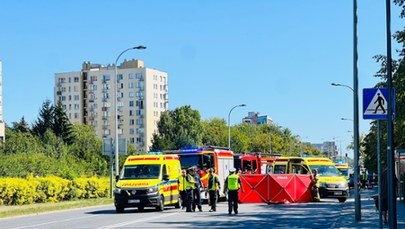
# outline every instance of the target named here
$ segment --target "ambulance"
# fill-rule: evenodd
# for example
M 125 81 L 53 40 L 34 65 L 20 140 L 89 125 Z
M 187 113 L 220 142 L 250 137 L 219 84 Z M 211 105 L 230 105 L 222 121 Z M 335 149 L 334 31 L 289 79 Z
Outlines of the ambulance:
M 114 203 L 117 213 L 122 213 L 125 208 L 131 208 L 136 207 L 140 210 L 142 210 L 146 207 L 154 207 L 159 211 L 163 211 L 165 206 L 173 206 L 176 208 L 180 208 L 180 203 L 178 185 L 178 178 L 180 175 L 181 167 L 178 155 L 139 155 L 129 156 L 125 162 L 121 173 L 117 180 L 114 192 Z
M 320 186 L 319 190 L 321 198 L 337 198 L 339 202 L 345 202 L 348 197 L 349 192 L 348 183 L 347 179 L 342 175 L 336 167 L 334 162 L 328 158 L 324 157 L 312 157 L 281 157 L 277 158 L 273 164 L 273 174 L 308 174 L 312 175 L 313 171 L 317 170 L 319 177 Z

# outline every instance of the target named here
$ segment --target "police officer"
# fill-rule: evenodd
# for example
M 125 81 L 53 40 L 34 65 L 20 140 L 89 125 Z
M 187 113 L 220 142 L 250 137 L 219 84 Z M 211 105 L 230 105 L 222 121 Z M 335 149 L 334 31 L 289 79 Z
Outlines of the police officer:
M 178 179 L 178 187 L 181 201 L 182 211 L 186 206 L 187 201 L 186 188 L 186 170 L 182 170 L 181 173 L 181 174 Z
M 193 168 L 189 168 L 187 171 L 185 183 L 186 183 L 185 188 L 186 186 L 186 200 L 187 198 L 186 205 L 186 212 L 192 212 L 193 198 L 193 190 L 195 186 L 195 181 L 193 175 Z
M 208 172 L 209 176 L 208 177 L 208 185 L 207 189 L 209 196 L 209 200 L 211 207 L 212 208 L 208 211 L 210 212 L 214 212 L 216 211 L 217 193 L 217 192 L 220 188 L 220 184 L 218 176 L 213 172 L 215 172 L 214 168 L 210 168 Z
M 225 181 L 224 188 L 224 193 L 225 195 L 227 191 L 228 193 L 228 210 L 229 216 L 232 212 L 232 208 L 233 209 L 235 214 L 238 214 L 238 192 L 241 188 L 243 193 L 243 188 L 241 184 L 241 181 L 238 174 L 236 174 L 236 171 L 233 167 L 231 170 L 230 168 L 230 173 L 226 179 Z
M 197 206 L 200 212 L 202 212 L 201 197 L 201 189 L 203 186 L 201 179 L 196 167 L 193 167 L 192 174 L 193 172 L 193 176 L 195 183 L 194 182 L 193 198 L 193 202 L 192 209 L 194 213 L 195 211 Z

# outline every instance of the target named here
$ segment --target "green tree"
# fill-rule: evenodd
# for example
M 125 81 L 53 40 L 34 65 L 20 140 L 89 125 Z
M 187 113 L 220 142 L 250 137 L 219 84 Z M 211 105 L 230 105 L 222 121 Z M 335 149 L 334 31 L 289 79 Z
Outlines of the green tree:
M 38 119 L 34 123 L 32 129 L 33 133 L 37 136 L 42 137 L 47 130 L 49 129 L 53 130 L 54 124 L 54 108 L 52 105 L 50 100 L 46 100 L 43 104 L 41 110 L 40 110 Z
M 202 141 L 203 145 L 222 146 L 227 146 L 228 132 L 228 128 L 224 119 L 217 118 L 213 118 L 205 121 L 201 121 L 202 129 Z
M 201 120 L 200 114 L 198 110 L 194 110 L 188 105 L 177 108 L 173 111 L 169 111 L 162 114 L 160 121 L 158 123 L 158 133 L 153 135 L 152 144 L 151 150 L 179 149 L 190 145 L 197 146 L 202 144 L 202 129 Z
M 68 144 L 72 144 L 72 125 L 69 120 L 63 107 L 61 100 L 60 101 L 59 99 L 57 104 L 54 108 L 53 117 L 53 132 L 54 132 L 56 136 L 60 137 L 62 140 Z
M 28 123 L 26 121 L 24 117 L 24 115 L 20 120 L 19 122 L 13 122 L 12 125 L 12 129 L 16 131 L 27 133 L 31 132 L 31 130 Z

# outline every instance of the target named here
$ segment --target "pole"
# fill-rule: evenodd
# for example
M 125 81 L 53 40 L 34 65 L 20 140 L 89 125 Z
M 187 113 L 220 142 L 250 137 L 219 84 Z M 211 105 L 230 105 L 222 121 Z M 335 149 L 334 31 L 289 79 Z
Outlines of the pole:
M 230 116 L 232 111 L 237 107 L 243 107 L 247 105 L 245 104 L 239 104 L 241 105 L 237 105 L 233 107 L 232 107 L 228 114 L 228 149 L 231 150 L 231 146 L 230 139 L 231 141 L 230 128 L 231 130 L 230 121 Z
M 382 180 L 381 182 L 382 174 L 381 162 L 380 137 L 380 122 L 381 121 L 377 120 L 377 154 L 378 172 L 378 197 L 379 215 L 379 227 L 382 228 L 383 228 L 382 221 L 382 213 L 381 209 L 382 205 L 382 198 L 381 194 Z
M 387 92 L 388 90 L 387 113 L 388 117 L 387 118 L 387 146 L 388 178 L 388 218 L 389 228 L 397 228 L 397 213 L 396 209 L 395 176 L 395 168 L 394 164 L 395 162 L 394 158 L 393 133 L 393 124 L 392 120 L 393 116 L 392 105 L 393 98 L 392 97 L 392 74 L 391 43 L 391 33 L 390 29 L 391 25 L 390 19 L 391 15 L 390 4 L 390 0 L 386 0 L 386 26 L 387 32 L 386 36 L 387 40 L 387 62 L 386 66 L 387 72 Z
M 119 143 L 118 122 L 118 71 L 117 64 L 120 57 L 126 52 L 133 49 L 146 49 L 146 47 L 144 46 L 135 46 L 137 47 L 132 47 L 125 50 L 121 52 L 118 56 L 115 61 L 115 80 L 114 84 L 115 106 L 115 118 L 114 116 L 115 124 L 115 171 L 115 175 L 118 176 L 119 174 L 119 151 L 118 153 L 119 148 L 118 143 Z
M 355 221 L 361 221 L 361 208 L 359 187 L 358 183 L 359 177 L 359 132 L 358 97 L 358 72 L 357 63 L 358 59 L 357 46 L 357 0 L 353 0 L 353 84 L 354 88 L 353 89 L 354 93 L 353 97 L 354 103 L 354 135 L 354 188 L 355 213 Z

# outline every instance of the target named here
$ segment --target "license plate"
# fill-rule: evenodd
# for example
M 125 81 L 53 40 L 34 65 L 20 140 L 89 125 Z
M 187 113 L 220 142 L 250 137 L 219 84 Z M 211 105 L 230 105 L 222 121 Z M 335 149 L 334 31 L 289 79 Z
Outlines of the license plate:
M 334 192 L 335 197 L 336 196 L 338 196 L 342 195 L 342 192 Z
M 133 200 L 128 200 L 128 203 L 140 203 L 140 200 L 138 199 L 131 199 Z

